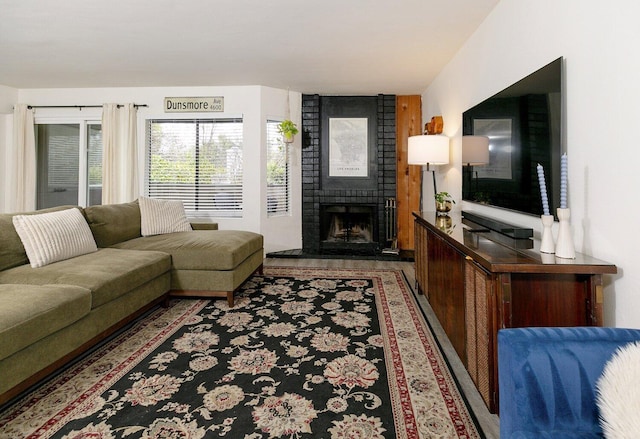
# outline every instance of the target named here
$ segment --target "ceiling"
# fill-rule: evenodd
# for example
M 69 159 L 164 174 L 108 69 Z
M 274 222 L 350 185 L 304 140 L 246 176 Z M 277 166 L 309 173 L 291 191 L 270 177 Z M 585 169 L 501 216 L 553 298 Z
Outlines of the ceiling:
M 421 94 L 491 11 L 499 0 L 177 0 L 0 0 L 0 84 L 16 88 L 183 86 L 261 85 L 317 94 Z

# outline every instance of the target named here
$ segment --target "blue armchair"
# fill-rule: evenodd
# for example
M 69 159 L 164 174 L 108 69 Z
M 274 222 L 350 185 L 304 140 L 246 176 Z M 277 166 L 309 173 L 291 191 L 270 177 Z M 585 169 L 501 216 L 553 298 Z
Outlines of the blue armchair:
M 596 401 L 595 385 L 607 362 L 618 348 L 628 343 L 640 340 L 640 330 L 617 328 L 587 327 L 556 328 L 523 328 L 503 329 L 498 332 L 498 354 L 500 439 L 554 439 L 603 438 Z

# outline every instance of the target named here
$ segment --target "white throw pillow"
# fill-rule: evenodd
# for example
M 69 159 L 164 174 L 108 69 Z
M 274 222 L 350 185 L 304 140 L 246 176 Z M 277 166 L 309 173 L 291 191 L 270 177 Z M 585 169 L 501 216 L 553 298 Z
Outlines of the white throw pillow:
M 618 350 L 606 364 L 602 374 L 596 385 L 597 393 L 596 402 L 600 411 L 601 424 L 605 437 L 611 439 L 637 438 L 640 432 L 640 342 L 626 344 Z
M 141 232 L 142 236 L 149 236 L 168 233 L 187 231 L 191 231 L 192 227 L 187 219 L 182 201 L 178 200 L 173 200 L 155 199 L 147 197 L 140 197 L 139 201 L 141 217 Z
M 75 208 L 65 210 L 33 215 L 16 215 L 11 219 L 25 249 L 32 268 L 41 267 L 50 263 L 97 251 L 95 240 L 87 223 L 81 212 Z

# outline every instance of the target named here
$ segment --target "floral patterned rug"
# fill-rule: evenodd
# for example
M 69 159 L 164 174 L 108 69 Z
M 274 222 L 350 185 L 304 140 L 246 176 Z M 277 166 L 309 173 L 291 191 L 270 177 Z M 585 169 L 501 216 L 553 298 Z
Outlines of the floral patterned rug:
M 223 437 L 249 439 L 270 438 L 371 438 L 477 438 L 481 437 L 430 331 L 400 271 L 268 267 L 263 276 L 253 276 L 237 295 L 235 306 L 230 309 L 224 300 L 174 300 L 169 308 L 159 308 L 78 363 L 0 413 L 0 438 L 188 438 Z

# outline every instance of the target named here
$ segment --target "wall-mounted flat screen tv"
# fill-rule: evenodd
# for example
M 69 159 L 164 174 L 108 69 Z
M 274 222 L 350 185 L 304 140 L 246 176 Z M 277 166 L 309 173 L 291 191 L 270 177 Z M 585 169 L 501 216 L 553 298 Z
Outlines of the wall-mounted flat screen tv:
M 534 215 L 541 215 L 543 211 L 537 168 L 540 163 L 544 169 L 550 213 L 555 214 L 560 199 L 560 161 L 562 149 L 563 109 L 563 58 L 559 58 L 463 113 L 463 135 L 479 135 L 489 137 L 489 163 L 482 165 L 468 165 L 463 162 L 463 200 L 494 206 Z

